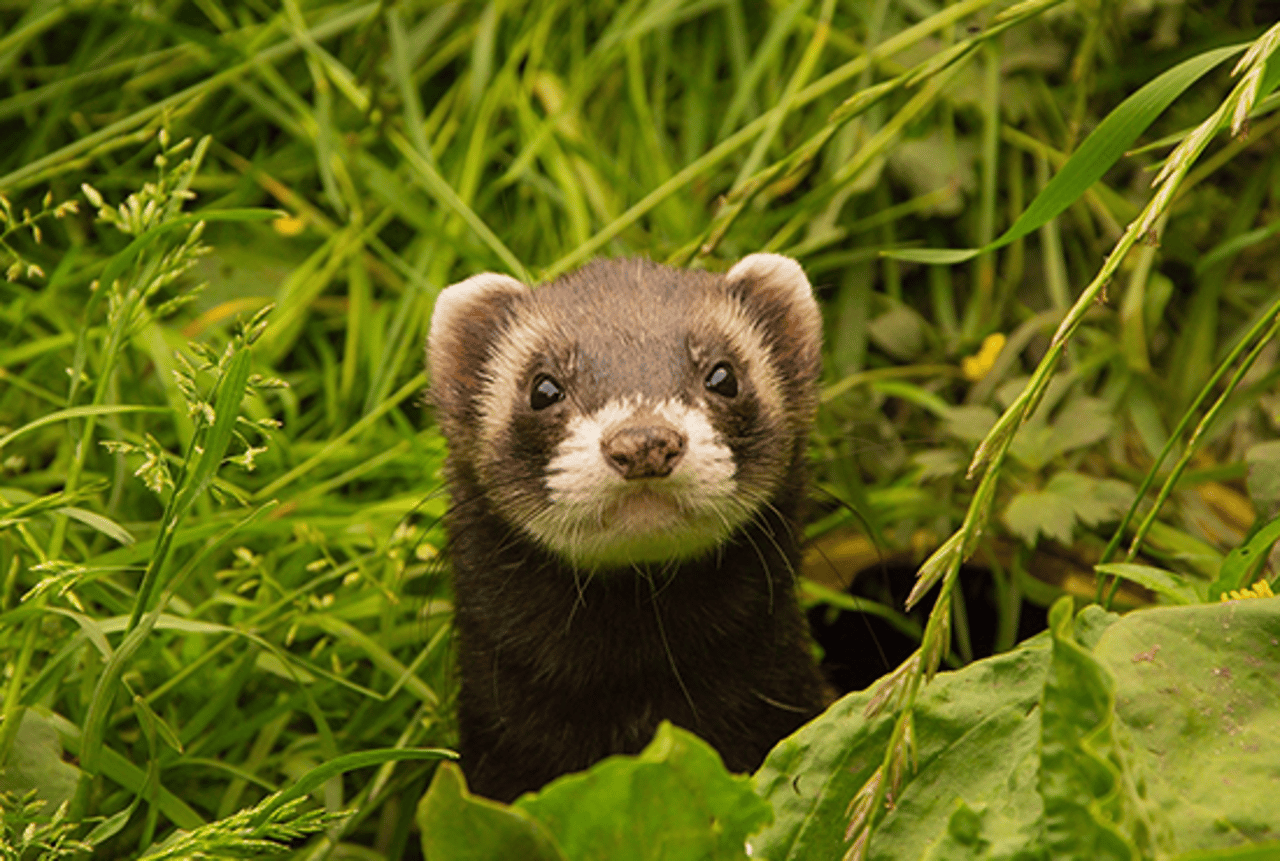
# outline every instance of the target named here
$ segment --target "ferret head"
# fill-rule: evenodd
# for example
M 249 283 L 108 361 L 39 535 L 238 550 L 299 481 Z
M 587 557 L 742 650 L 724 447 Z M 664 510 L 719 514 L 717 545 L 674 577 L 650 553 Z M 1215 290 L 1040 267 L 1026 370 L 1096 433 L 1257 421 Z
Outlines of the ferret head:
M 454 497 L 466 486 L 483 495 L 493 511 L 538 544 L 578 568 L 595 569 L 690 558 L 710 552 L 767 506 L 802 452 L 816 403 L 816 381 L 820 371 L 821 317 L 806 276 L 795 261 L 776 254 L 752 254 L 722 275 L 673 269 L 639 259 L 599 261 L 534 290 L 507 276 L 487 272 L 448 287 L 437 299 L 427 344 L 432 399 L 449 446 Z

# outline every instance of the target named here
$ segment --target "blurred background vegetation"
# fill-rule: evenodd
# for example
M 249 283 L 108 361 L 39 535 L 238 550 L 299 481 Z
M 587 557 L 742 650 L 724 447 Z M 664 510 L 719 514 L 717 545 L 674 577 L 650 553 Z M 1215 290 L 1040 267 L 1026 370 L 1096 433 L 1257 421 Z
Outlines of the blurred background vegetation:
M 9 798 L 5 837 L 56 858 L 87 837 L 105 857 L 181 852 L 159 845 L 180 825 L 204 848 L 238 845 L 252 830 L 237 812 L 309 773 L 318 808 L 355 811 L 340 821 L 287 809 L 274 836 L 305 856 L 400 858 L 413 853 L 412 808 L 431 774 L 431 762 L 340 758 L 374 750 L 449 746 L 453 738 L 447 565 L 442 562 L 441 440 L 424 408 L 422 347 L 433 299 L 444 285 L 486 269 L 543 281 L 598 255 L 634 255 L 718 270 L 757 249 L 795 255 L 817 288 L 827 316 L 826 387 L 812 450 L 816 488 L 805 594 L 835 679 L 861 689 L 916 647 L 921 621 L 901 610 L 917 564 L 960 524 L 974 488 L 963 476 L 975 446 L 1025 382 L 1066 311 L 1147 199 L 1155 172 L 1178 139 L 1217 107 L 1234 82 L 1226 62 L 1176 100 L 1128 155 L 1063 213 L 1026 238 L 952 267 L 882 257 L 886 249 L 980 247 L 1007 228 L 1105 115 L 1156 75 L 1208 49 L 1255 39 L 1271 22 L 1266 3 L 1163 0 L 778 2 L 651 0 L 616 3 L 100 2 L 0 2 L 0 269 L 0 651 L 4 664 L 0 788 L 53 801 L 38 813 Z M 1245 136 L 1220 135 L 1181 185 L 1157 240 L 1137 247 L 1077 333 L 1044 402 L 1010 449 L 992 520 L 955 599 L 953 665 L 1007 647 L 1043 626 L 1043 609 L 1064 592 L 1092 599 L 1095 564 L 1137 486 L 1226 355 L 1277 296 L 1277 99 L 1256 105 Z M 1217 417 L 1143 544 L 1143 559 L 1187 578 L 1209 578 L 1259 518 L 1274 515 L 1280 489 L 1249 481 L 1249 458 L 1276 460 L 1280 365 L 1270 343 Z M 1159 592 L 1126 585 L 1119 606 L 1164 601 Z

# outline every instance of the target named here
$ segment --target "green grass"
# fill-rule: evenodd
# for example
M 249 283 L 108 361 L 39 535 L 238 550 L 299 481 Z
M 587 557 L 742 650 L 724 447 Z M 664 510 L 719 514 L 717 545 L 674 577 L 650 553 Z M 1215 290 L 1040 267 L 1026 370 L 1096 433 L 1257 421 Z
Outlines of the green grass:
M 0 2 L 0 272 L 0 650 L 0 788 L 68 803 L 63 813 L 5 804 L 4 858 L 62 857 L 88 839 L 103 858 L 219 851 L 254 839 L 284 841 L 298 857 L 404 857 L 414 842 L 414 805 L 454 737 L 449 596 L 439 473 L 444 445 L 423 405 L 422 349 L 434 297 L 444 285 L 487 269 L 547 280 L 597 255 L 634 254 L 716 270 L 757 249 L 796 255 L 819 290 L 827 318 L 826 389 L 815 437 L 814 580 L 829 586 L 856 580 L 862 599 L 805 593 L 834 607 L 864 607 L 922 643 L 898 724 L 906 727 L 920 674 L 971 658 L 973 629 L 956 593 L 960 558 L 972 555 L 991 573 L 996 651 L 1013 646 L 1024 601 L 1046 607 L 1063 594 L 1133 603 L 1203 600 L 1256 581 L 1277 510 L 1275 437 L 1280 425 L 1276 350 L 1277 64 L 1254 6 L 1024 3 L 643 2 L 457 5 L 163 0 L 157 4 Z M 942 584 L 932 613 L 902 614 L 909 584 L 874 585 L 877 558 L 925 563 L 914 597 Z M 1223 46 L 1252 44 L 1261 52 L 1234 78 Z M 1091 567 L 1105 561 L 1144 564 L 1105 569 L 1147 588 L 1119 590 Z M 1005 340 L 976 372 L 963 369 L 991 334 Z

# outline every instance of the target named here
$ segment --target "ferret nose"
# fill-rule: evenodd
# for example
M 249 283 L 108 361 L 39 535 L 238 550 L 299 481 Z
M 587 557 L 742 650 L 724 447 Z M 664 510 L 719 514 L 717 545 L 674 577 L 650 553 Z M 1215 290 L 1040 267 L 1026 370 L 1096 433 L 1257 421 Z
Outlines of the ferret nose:
M 601 448 L 606 460 L 627 480 L 643 478 L 665 477 L 670 474 L 683 455 L 686 445 L 686 437 L 669 427 L 649 426 L 645 427 L 627 427 L 617 430 L 601 441 Z

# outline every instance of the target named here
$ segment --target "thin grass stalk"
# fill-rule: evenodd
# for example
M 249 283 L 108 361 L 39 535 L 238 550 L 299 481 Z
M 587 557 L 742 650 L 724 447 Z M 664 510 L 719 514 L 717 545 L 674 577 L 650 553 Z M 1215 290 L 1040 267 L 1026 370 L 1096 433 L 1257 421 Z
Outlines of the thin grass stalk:
M 780 110 L 770 112 L 772 120 L 756 140 L 751 151 L 741 167 L 731 187 L 733 191 L 740 187 L 756 172 L 764 158 L 770 145 L 775 141 L 785 118 L 790 112 L 797 93 L 810 77 L 823 51 L 831 29 L 830 25 L 835 5 L 834 0 L 824 0 L 814 32 L 793 74 L 788 80 L 777 106 Z
M 265 500 L 312 469 L 317 465 L 338 452 L 342 445 L 373 424 L 386 413 L 408 398 L 420 392 L 428 384 L 425 373 L 419 372 L 376 408 L 370 411 L 340 435 L 336 437 L 305 461 L 250 496 L 254 500 Z
M 1280 314 L 1280 300 L 1277 300 L 1268 310 L 1234 346 L 1218 365 L 1183 414 L 1138 487 L 1133 503 L 1119 523 L 1099 560 L 1098 565 L 1107 564 L 1113 557 L 1123 539 L 1124 534 L 1159 472 L 1161 466 L 1177 444 L 1199 408 L 1216 386 L 1219 381 L 1260 334 L 1268 322 Z M 1106 578 L 1098 577 L 1096 600 L 1102 601 L 1102 589 Z M 1134 556 L 1128 555 L 1130 561 Z
M 276 62 L 298 52 L 301 46 L 297 41 L 291 39 L 266 49 L 237 65 L 219 72 L 170 96 L 160 99 L 137 111 L 43 157 L 35 160 L 0 178 L 0 190 L 24 188 L 70 165 L 72 160 L 117 137 L 129 134 L 139 127 L 189 102 L 211 94 L 257 66 Z M 363 23 L 379 9 L 379 3 L 368 3 L 334 18 L 308 31 L 312 40 L 319 41 L 347 31 Z
M 162 49 L 143 56 L 134 56 L 72 75 L 64 75 L 55 80 L 41 86 L 19 92 L 0 100 L 0 120 L 20 115 L 69 92 L 74 92 L 79 86 L 119 76 L 135 74 L 139 67 L 154 66 L 169 62 L 192 51 L 189 45 L 179 45 Z
M 1126 364 L 1129 370 L 1141 374 L 1149 374 L 1151 370 L 1145 316 L 1147 289 L 1157 250 L 1153 247 L 1147 246 L 1139 251 L 1120 305 L 1120 322 L 1121 326 L 1120 341 Z M 1168 216 L 1167 211 L 1156 227 L 1162 233 Z
M 996 220 L 996 179 L 999 166 L 1000 91 L 1000 52 L 996 41 L 989 39 L 982 46 L 983 68 L 981 159 L 981 176 L 976 247 L 983 248 L 994 239 Z M 972 265 L 973 290 L 966 312 L 961 337 L 971 340 L 977 338 L 991 323 L 995 286 L 995 251 L 989 250 L 979 254 Z
M 522 263 L 428 161 L 417 152 L 412 143 L 396 130 L 387 130 L 387 140 L 399 151 L 425 188 L 430 193 L 462 219 L 510 270 L 517 279 L 528 282 L 531 276 Z
M 1011 441 L 1013 431 L 1026 419 L 1042 397 L 1067 341 L 1088 311 L 1103 293 L 1128 252 L 1139 239 L 1151 242 L 1159 241 L 1154 231 L 1160 217 L 1168 208 L 1179 184 L 1197 157 L 1201 154 L 1228 116 L 1237 109 L 1238 103 L 1247 90 L 1247 81 L 1241 81 L 1215 111 L 1171 155 L 1153 184 L 1158 189 L 1137 218 L 1127 227 L 1097 274 L 1070 309 L 1055 333 L 1049 348 L 1024 390 L 1003 414 L 997 424 L 979 446 L 969 467 L 970 476 L 989 463 L 998 448 L 1002 453 Z M 1260 63 L 1265 65 L 1266 55 L 1262 55 Z M 1272 30 L 1280 34 L 1280 24 Z
M 221 375 L 215 394 L 215 420 L 212 425 L 203 424 L 198 428 L 186 455 L 182 471 L 170 496 L 153 553 L 143 576 L 126 629 L 126 635 L 134 629 L 149 605 L 151 594 L 167 561 L 170 548 L 178 526 L 186 513 L 210 484 L 225 452 L 230 436 L 229 429 L 234 426 L 248 381 L 251 364 L 248 343 L 242 343 Z M 197 451 L 201 456 L 193 471 L 191 464 Z
M 83 322 L 77 334 L 66 405 L 73 408 L 87 358 L 87 342 L 93 316 L 100 301 L 116 289 L 115 281 L 129 269 L 133 268 L 116 321 L 109 329 L 91 402 L 91 406 L 101 406 L 106 397 L 117 359 L 137 315 L 145 309 L 148 287 L 159 274 L 169 248 L 148 254 L 149 250 L 163 235 L 190 222 L 194 216 L 181 216 L 179 211 L 189 192 L 191 180 L 199 170 L 211 139 L 207 135 L 195 147 L 191 155 L 175 170 L 182 171 L 171 189 L 165 186 L 167 177 L 163 163 L 160 169 L 160 186 L 167 199 L 157 224 L 136 237 L 131 243 L 108 262 L 84 310 Z M 63 490 L 74 493 L 93 441 L 98 415 L 89 413 L 74 446 Z M 49 559 L 59 559 L 67 526 L 67 516 L 61 515 L 55 522 L 47 554 Z M 167 130 L 162 130 L 159 136 L 162 154 L 173 155 L 181 151 L 182 143 L 169 147 Z M 194 245 L 203 229 L 203 223 L 197 220 L 187 238 L 187 245 Z M 101 202 L 97 191 L 85 185 L 85 192 L 92 202 Z
M 730 135 L 744 112 L 748 110 L 756 89 L 768 69 L 768 64 L 777 58 L 784 41 L 794 28 L 797 18 L 808 0 L 795 0 L 771 18 L 769 26 L 750 62 L 737 78 L 738 83 L 713 140 L 721 141 Z M 742 26 L 740 9 L 735 2 L 731 7 L 731 18 L 737 18 L 738 25 Z M 731 45 L 743 38 L 731 30 Z
M 576 267 L 670 196 L 767 129 L 776 111 L 781 113 L 784 107 L 778 104 L 688 164 L 660 186 L 647 194 L 588 240 L 554 262 L 541 273 L 543 278 L 550 280 Z M 946 8 L 877 45 L 861 56 L 850 61 L 800 90 L 789 107 L 798 109 L 858 75 L 875 61 L 891 56 L 923 39 L 930 34 L 990 4 L 993 0 L 964 0 Z M 1034 0 L 1039 4 L 1060 2 L 1060 0 Z M 539 140 L 535 138 L 528 148 L 540 147 Z M 509 172 L 516 170 L 521 162 L 519 156 Z M 544 127 L 549 128 L 553 118 L 549 118 Z
M 1138 217 L 1127 228 L 1090 284 L 1085 288 L 1056 331 L 1049 349 L 1016 400 L 1009 406 L 979 446 L 968 469 L 970 477 L 980 470 L 984 473 L 960 528 L 922 565 L 908 605 L 941 578 L 942 587 L 932 609 L 916 665 L 904 664 L 906 675 L 895 674 L 884 684 L 901 692 L 877 694 L 872 703 L 881 704 L 895 698 L 901 702 L 895 726 L 895 739 L 907 724 L 921 680 L 928 681 L 936 667 L 935 651 L 946 647 L 938 636 L 949 631 L 950 593 L 963 560 L 971 554 L 990 513 L 1001 465 L 1015 432 L 1039 404 L 1070 337 L 1109 282 L 1130 248 L 1140 239 L 1155 240 L 1154 227 L 1170 205 L 1179 183 L 1228 117 L 1238 118 L 1240 128 L 1256 97 L 1257 85 L 1268 56 L 1280 43 L 1280 23 L 1256 40 L 1234 71 L 1246 73 L 1210 117 L 1197 127 L 1174 152 L 1153 182 L 1157 189 Z M 845 838 L 855 841 L 845 855 L 845 861 L 865 861 L 871 834 L 889 790 L 884 776 L 904 773 L 902 758 L 907 752 L 890 743 L 880 768 L 855 796 L 872 802 L 851 822 Z
M 4 699 L 0 716 L 0 764 L 7 761 L 26 707 L 21 705 L 20 694 L 34 651 L 42 620 L 41 615 L 37 613 L 27 620 L 19 653 Z
M 778 173 L 785 166 L 787 176 L 794 175 L 816 155 L 821 146 L 845 124 L 898 89 L 920 86 L 920 90 L 853 155 L 836 171 L 834 176 L 818 193 L 820 200 L 838 199 L 872 161 L 889 147 L 908 124 L 933 105 L 949 82 L 978 51 L 1005 30 L 1057 4 L 1061 0 L 1031 0 L 1002 12 L 987 29 L 937 54 L 892 79 L 867 87 L 853 95 L 833 111 L 826 126 L 785 159 L 763 170 L 756 182 L 745 187 L 741 193 L 755 195 L 772 177 L 763 175 L 769 172 Z M 765 250 L 780 251 L 797 231 L 809 227 L 812 216 L 808 211 L 797 213 L 765 243 Z M 708 255 L 727 229 L 727 223 L 708 229 L 709 238 L 702 244 L 699 254 Z M 734 219 L 746 203 L 740 201 L 725 214 L 717 214 L 717 222 Z
M 1160 490 L 1155 501 L 1131 539 L 1124 561 L 1131 562 L 1136 556 L 1146 535 L 1190 461 L 1198 449 L 1197 445 L 1263 350 L 1280 332 L 1280 301 L 1278 299 L 1241 342 L 1241 346 L 1252 340 L 1262 326 L 1270 322 L 1270 329 L 1260 337 L 1242 361 L 1219 396 L 1202 417 L 1186 444 L 1184 452 L 1175 463 Z M 1104 602 L 1109 607 L 1119 586 L 1121 577 L 1116 576 Z M 1220 365 L 1214 376 L 1214 382 L 1239 354 L 1238 349 Z M 1171 437 L 1171 442 L 1178 439 L 1187 419 L 1194 411 L 1194 406 L 1184 416 L 1177 435 Z M 1158 463 L 1144 477 L 1144 493 L 1158 467 Z M 1196 403 L 1201 401 L 1213 385 L 1212 381 L 1198 393 Z M 1168 454 L 1167 445 L 1161 455 Z M 1116 535 L 1123 534 L 1118 527 Z
M 1053 217 L 1038 228 L 1042 251 L 1043 276 L 1050 304 L 1058 313 L 1064 313 L 1071 304 L 1069 280 L 1064 257 L 1058 217 Z M 1042 191 L 1049 181 L 1048 163 L 1046 159 L 1038 155 L 1034 159 L 1034 168 L 1037 185 Z
M 67 401 L 69 408 L 74 402 L 87 354 L 86 340 L 97 301 L 115 288 L 112 282 L 132 264 L 135 270 L 114 323 L 109 330 L 90 407 L 103 407 L 115 363 L 137 315 L 145 305 L 148 285 L 157 276 L 165 258 L 165 253 L 151 254 L 141 267 L 137 261 L 148 253 L 148 246 L 164 233 L 185 223 L 184 218 L 176 215 L 208 144 L 206 137 L 181 168 L 187 172 L 178 178 L 166 203 L 161 222 L 140 236 L 107 264 L 98 289 L 87 304 L 77 340 Z M 35 599 L 36 614 L 30 619 L 0 721 L 0 763 L 15 738 L 21 716 L 19 692 L 24 681 L 46 597 L 43 593 Z M 63 492 L 74 495 L 94 436 L 99 410 L 91 409 L 84 413 L 85 419 L 68 465 Z M 48 547 L 41 557 L 45 560 L 59 559 L 69 523 L 66 514 L 56 515 Z M 166 133 L 161 135 L 162 152 L 176 152 L 181 146 L 169 149 Z M 188 244 L 194 242 L 199 230 L 198 225 L 188 237 Z M 161 183 L 163 188 L 165 176 L 162 168 Z
M 151 595 L 167 562 L 174 535 L 185 513 L 208 486 L 223 456 L 239 411 L 238 407 L 248 381 L 250 365 L 248 343 L 242 343 L 220 376 L 216 394 L 217 417 L 212 425 L 201 425 L 188 448 L 183 468 L 170 495 L 155 546 L 137 593 L 120 647 L 110 656 L 99 675 L 82 729 L 80 750 L 81 772 L 71 807 L 72 816 L 78 820 L 85 815 L 91 782 L 98 772 L 106 722 L 114 699 L 115 687 L 129 660 L 146 639 L 159 617 L 163 604 L 147 613 Z M 194 469 L 191 465 L 197 451 L 201 456 Z

